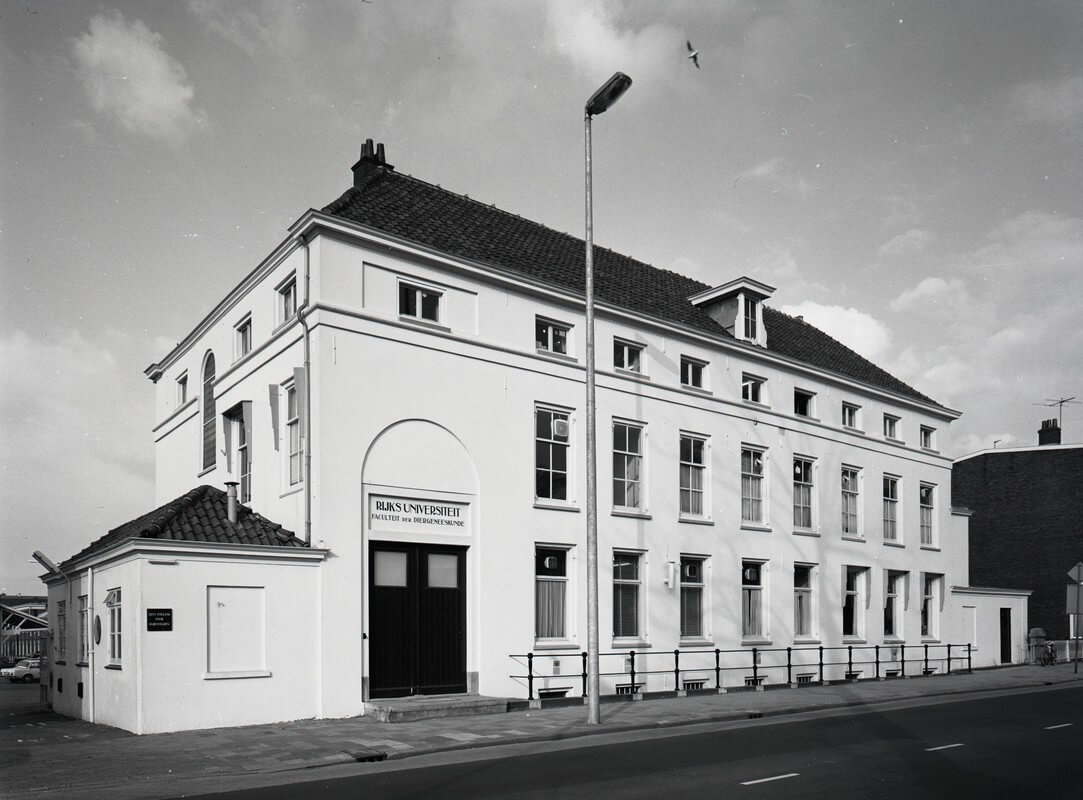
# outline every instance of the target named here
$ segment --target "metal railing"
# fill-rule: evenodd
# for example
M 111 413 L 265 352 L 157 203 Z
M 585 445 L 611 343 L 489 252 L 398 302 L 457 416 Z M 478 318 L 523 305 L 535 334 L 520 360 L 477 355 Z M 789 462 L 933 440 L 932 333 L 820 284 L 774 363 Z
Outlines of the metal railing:
M 675 649 L 671 651 L 643 651 L 635 650 L 602 652 L 600 678 L 612 686 L 612 695 L 635 695 L 651 684 L 647 691 L 721 691 L 742 686 L 761 686 L 768 683 L 794 685 L 858 679 L 871 669 L 873 678 L 906 677 L 938 673 L 951 674 L 954 669 L 972 672 L 971 644 L 930 644 L 907 645 L 900 644 L 771 648 L 751 647 L 730 650 L 701 648 Z M 523 671 L 508 677 L 525 684 L 528 700 L 534 700 L 536 696 L 565 696 L 577 690 L 582 697 L 587 695 L 587 652 L 531 652 L 509 656 Z M 742 683 L 727 682 L 724 677 L 735 672 L 744 673 Z M 615 659 L 624 659 L 620 671 L 611 667 Z M 565 660 L 575 664 L 571 673 L 563 669 Z

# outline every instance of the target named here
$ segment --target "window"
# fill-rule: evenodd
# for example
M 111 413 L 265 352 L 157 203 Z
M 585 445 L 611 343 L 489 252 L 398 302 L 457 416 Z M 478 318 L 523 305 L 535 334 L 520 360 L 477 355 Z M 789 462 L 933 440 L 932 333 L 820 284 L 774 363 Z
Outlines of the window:
M 679 486 L 680 498 L 680 515 L 703 517 L 705 513 L 705 504 L 704 500 L 706 464 L 705 453 L 705 442 L 703 438 L 687 434 L 681 434 L 679 446 L 680 466 Z
M 935 429 L 931 427 L 922 425 L 919 430 L 920 434 L 920 447 L 927 450 L 935 450 Z
M 278 287 L 279 301 L 279 322 L 284 323 L 290 320 L 296 315 L 297 307 L 297 299 L 296 278 L 292 276 L 285 282 Z
M 399 284 L 399 315 L 435 323 L 439 322 L 439 310 L 441 294 L 435 291 L 405 284 Z
M 110 663 L 119 663 L 122 658 L 122 602 L 121 589 L 117 588 L 108 590 L 105 603 L 108 610 L 109 624 L 109 657 Z
M 178 407 L 187 402 L 188 398 L 188 377 L 187 372 L 183 372 L 176 380 L 176 399 Z
M 885 414 L 883 418 L 883 434 L 885 438 L 896 440 L 898 439 L 898 428 L 899 418 L 891 415 Z
M 744 339 L 751 341 L 758 341 L 758 335 L 759 303 L 752 298 L 744 297 Z
M 898 493 L 899 479 L 893 476 L 885 475 L 883 479 L 883 536 L 886 541 L 898 541 Z
M 229 470 L 238 482 L 238 498 L 241 503 L 248 503 L 251 499 L 251 454 L 250 445 L 252 437 L 251 432 L 252 417 L 251 402 L 243 402 L 226 414 L 228 463 Z M 233 444 L 229 443 L 232 438 Z
M 62 660 L 66 658 L 67 621 L 66 616 L 67 605 L 66 601 L 59 601 L 57 604 L 57 636 L 56 647 L 58 660 Z
M 864 627 L 863 613 L 865 606 L 865 585 L 867 569 L 860 567 L 846 566 L 844 576 L 843 601 L 843 636 L 850 637 L 863 637 Z
M 642 373 L 642 353 L 644 348 L 640 345 L 630 343 L 614 339 L 614 366 L 615 368 L 638 373 Z
M 860 536 L 859 525 L 859 484 L 860 474 L 858 469 L 844 466 L 841 471 L 841 520 L 842 532 L 844 536 Z
M 859 411 L 860 407 L 856 405 L 844 402 L 842 405 L 842 425 L 847 428 L 855 429 L 859 429 Z
M 938 634 L 938 629 L 940 582 L 941 576 L 929 573 L 923 573 L 922 578 L 921 632 L 921 636 L 925 638 L 936 638 Z
M 922 483 L 919 488 L 920 522 L 920 541 L 922 545 L 929 546 L 934 545 L 934 486 Z
M 639 509 L 642 507 L 642 491 L 643 429 L 637 425 L 619 422 L 613 423 L 613 503 L 615 507 Z
M 681 384 L 687 387 L 701 389 L 705 388 L 703 380 L 705 364 L 704 362 L 681 356 Z
M 747 561 L 742 561 L 742 637 L 747 638 L 764 637 L 763 606 L 763 562 Z
M 614 551 L 613 568 L 613 637 L 618 638 L 639 637 L 641 633 L 640 628 L 640 616 L 641 554 Z
M 286 425 L 288 440 L 288 468 L 289 482 L 291 486 L 299 483 L 302 479 L 302 441 L 299 408 L 299 401 L 296 386 L 291 385 L 286 390 Z
M 680 635 L 681 639 L 694 638 L 701 638 L 705 636 L 704 615 L 704 559 L 682 555 L 680 561 Z
M 903 638 L 903 627 L 902 602 L 905 590 L 906 572 L 886 571 L 885 586 L 884 619 L 884 637 Z
M 87 595 L 82 595 L 78 597 L 79 603 L 79 623 L 80 627 L 79 632 L 79 659 L 82 663 L 88 661 L 89 655 L 89 608 Z
M 208 353 L 205 360 L 204 365 L 202 388 L 203 427 L 202 434 L 202 466 L 204 470 L 214 468 L 216 461 L 216 430 L 217 424 L 216 407 L 214 393 L 215 371 L 215 359 L 213 353 Z
M 567 639 L 567 561 L 568 551 L 565 549 L 537 546 L 535 557 L 535 604 L 535 639 Z
M 764 379 L 748 374 L 742 374 L 742 399 L 749 402 L 760 403 L 764 403 Z
M 235 328 L 235 360 L 239 360 L 250 353 L 252 349 L 252 325 L 250 317 L 245 317 Z
M 813 462 L 809 459 L 797 457 L 793 461 L 793 515 L 794 527 L 802 529 L 812 529 L 813 468 Z
M 813 407 L 814 395 L 813 393 L 797 389 L 794 393 L 794 415 L 809 418 L 814 417 Z
M 535 343 L 538 350 L 567 355 L 568 335 L 570 330 L 569 326 L 547 320 L 536 316 L 535 331 Z
M 536 407 L 535 412 L 536 461 L 535 472 L 535 499 L 566 501 L 568 497 L 568 456 L 570 425 L 568 412 L 542 407 Z
M 794 567 L 794 637 L 810 637 L 814 635 L 812 619 L 813 566 L 797 564 Z
M 742 449 L 741 469 L 742 473 L 742 522 L 764 524 L 763 492 L 764 468 L 764 451 L 746 447 Z

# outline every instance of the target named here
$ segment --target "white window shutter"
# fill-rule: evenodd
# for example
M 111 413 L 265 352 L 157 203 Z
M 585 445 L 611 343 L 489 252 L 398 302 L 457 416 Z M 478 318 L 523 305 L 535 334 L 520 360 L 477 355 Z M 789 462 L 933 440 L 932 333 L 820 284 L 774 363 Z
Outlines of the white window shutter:
M 223 414 L 221 418 L 223 426 L 223 439 L 225 451 L 227 472 L 232 473 L 232 457 L 233 453 L 232 442 L 233 420 L 230 416 Z
M 273 443 L 275 452 L 279 451 L 279 386 L 276 384 L 269 384 L 268 388 L 269 392 L 269 400 L 271 416 L 272 434 Z
M 305 395 L 306 377 L 305 368 L 301 367 L 295 367 L 293 371 L 294 377 L 294 386 L 296 390 L 297 406 L 297 416 L 298 422 L 301 426 L 302 436 L 305 429 L 305 422 L 307 411 L 305 404 Z
M 252 401 L 242 401 L 242 416 L 245 434 L 245 439 L 248 449 L 248 457 L 249 465 L 253 464 L 253 445 L 252 428 L 253 424 Z

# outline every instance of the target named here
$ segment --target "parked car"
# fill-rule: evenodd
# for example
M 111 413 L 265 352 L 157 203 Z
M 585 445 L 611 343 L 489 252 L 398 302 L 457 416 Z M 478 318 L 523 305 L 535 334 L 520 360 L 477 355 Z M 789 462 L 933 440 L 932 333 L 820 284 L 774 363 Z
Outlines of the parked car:
M 40 681 L 40 660 L 36 659 L 28 659 L 20 661 L 13 667 L 5 668 L 0 671 L 0 677 L 6 677 L 11 682 L 23 681 L 28 683 L 34 681 Z

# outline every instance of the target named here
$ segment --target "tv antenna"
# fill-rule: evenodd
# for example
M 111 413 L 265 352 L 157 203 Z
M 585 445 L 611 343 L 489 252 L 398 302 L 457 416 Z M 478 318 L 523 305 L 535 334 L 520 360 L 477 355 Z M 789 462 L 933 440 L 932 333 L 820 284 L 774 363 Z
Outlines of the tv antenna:
M 1032 404 L 1047 407 L 1058 407 L 1058 427 L 1063 428 L 1062 422 L 1063 410 L 1063 406 L 1067 404 L 1083 404 L 1074 397 L 1056 399 L 1046 398 L 1045 402 Z

